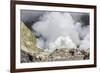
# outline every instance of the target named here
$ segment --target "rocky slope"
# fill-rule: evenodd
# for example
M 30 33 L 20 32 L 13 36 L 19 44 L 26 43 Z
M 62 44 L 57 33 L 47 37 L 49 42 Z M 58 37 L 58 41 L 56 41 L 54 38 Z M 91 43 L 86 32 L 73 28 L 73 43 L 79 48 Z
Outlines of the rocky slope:
M 70 50 L 66 49 L 56 49 L 54 52 L 50 53 L 44 52 L 46 51 L 37 53 L 31 53 L 23 51 L 21 51 L 21 62 L 44 62 L 47 61 L 45 62 L 50 61 L 65 61 L 78 60 L 84 60 L 89 59 L 89 52 L 87 52 L 83 50 L 79 50 L 73 49 Z
M 21 34 L 20 36 L 21 48 L 23 50 L 30 53 L 34 53 L 35 51 L 35 53 L 41 51 L 41 49 L 37 48 L 36 45 L 36 39 L 34 35 L 31 31 L 31 30 L 27 28 L 25 24 L 22 22 L 21 21 L 21 26 L 20 30 Z

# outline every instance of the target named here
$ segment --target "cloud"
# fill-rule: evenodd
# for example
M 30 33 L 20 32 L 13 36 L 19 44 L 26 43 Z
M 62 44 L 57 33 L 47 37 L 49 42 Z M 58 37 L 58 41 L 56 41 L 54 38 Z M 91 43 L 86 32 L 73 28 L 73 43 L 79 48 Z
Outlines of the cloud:
M 88 33 L 80 43 L 80 44 L 79 48 L 82 49 L 86 49 L 90 48 L 90 34 Z
M 86 36 L 85 32 L 86 34 L 88 29 L 87 27 L 87 30 L 84 26 L 84 29 L 81 25 L 81 23 L 79 23 L 75 24 L 75 21 L 71 15 L 72 14 L 65 12 L 67 13 L 61 12 L 47 12 L 41 16 L 40 17 L 39 21 L 38 21 L 32 25 L 32 29 L 36 31 L 34 32 L 38 34 L 36 35 L 42 35 L 38 37 L 40 38 L 36 38 L 38 39 L 37 42 L 37 47 L 51 50 L 52 48 L 51 47 L 53 47 L 55 46 L 54 45 L 49 45 L 52 43 L 53 43 L 57 42 L 57 41 L 61 36 L 65 41 L 63 42 L 67 43 L 69 44 L 64 45 L 67 47 L 65 48 L 69 48 L 69 46 L 73 46 L 70 48 L 77 48 L 75 47 L 80 45 L 80 40 L 81 42 L 80 37 L 84 38 L 83 37 L 83 35 Z M 55 47 L 56 48 L 53 48 L 54 49 L 52 50 L 57 49 L 57 47 L 59 44 L 60 43 L 62 42 L 59 42 L 55 44 L 58 45 L 56 46 Z M 60 41 L 62 40 L 61 38 Z M 64 47 L 59 47 L 62 48 Z M 67 46 L 65 45 L 69 45 Z

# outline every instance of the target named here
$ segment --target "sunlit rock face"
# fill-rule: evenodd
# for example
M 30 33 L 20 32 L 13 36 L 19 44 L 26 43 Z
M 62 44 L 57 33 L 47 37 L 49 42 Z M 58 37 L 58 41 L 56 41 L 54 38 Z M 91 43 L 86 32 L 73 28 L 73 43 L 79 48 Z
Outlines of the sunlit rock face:
M 47 13 L 40 17 L 40 21 L 39 21 L 34 24 L 33 24 L 32 28 L 34 29 L 38 36 L 39 34 L 40 36 L 37 41 L 37 47 L 41 48 L 50 49 L 51 49 L 50 46 L 51 42 L 52 43 L 54 42 L 58 45 L 54 48 L 52 49 L 56 49 L 59 45 L 59 48 L 63 48 L 62 47 L 59 41 L 60 40 L 65 40 L 64 42 L 67 44 L 63 47 L 69 48 L 76 48 L 77 44 L 78 46 L 80 42 L 79 34 L 76 29 L 74 23 L 74 21 L 70 13 L 53 12 L 47 12 Z M 58 41 L 59 43 L 56 43 Z M 71 43 L 68 43 L 69 42 Z M 71 46 L 72 44 L 72 47 Z
M 21 38 L 20 43 L 20 47 L 22 51 L 33 53 L 39 52 L 40 50 L 41 49 L 37 48 L 36 43 L 36 39 L 32 32 L 28 29 L 26 25 L 21 21 L 20 26 L 21 24 L 20 32 L 21 30 L 20 35 L 21 33 L 20 38 Z

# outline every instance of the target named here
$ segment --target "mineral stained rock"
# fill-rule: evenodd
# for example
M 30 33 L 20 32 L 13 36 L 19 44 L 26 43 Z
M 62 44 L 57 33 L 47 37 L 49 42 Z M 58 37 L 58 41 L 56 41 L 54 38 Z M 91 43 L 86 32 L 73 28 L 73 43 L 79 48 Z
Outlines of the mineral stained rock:
M 21 49 L 27 52 L 31 53 L 35 53 L 41 51 L 41 49 L 37 48 L 36 45 L 36 39 L 34 35 L 30 29 L 29 29 L 22 21 L 20 25 L 21 25 L 20 31 L 21 31 L 20 39 L 21 45 Z

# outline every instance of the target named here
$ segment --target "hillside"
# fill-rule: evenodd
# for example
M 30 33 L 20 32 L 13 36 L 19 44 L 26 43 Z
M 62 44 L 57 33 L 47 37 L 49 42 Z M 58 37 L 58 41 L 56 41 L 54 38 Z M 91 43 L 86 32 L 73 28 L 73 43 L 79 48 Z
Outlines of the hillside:
M 37 48 L 36 45 L 36 39 L 34 35 L 35 34 L 32 34 L 31 30 L 27 28 L 25 24 L 22 22 L 21 21 L 21 25 L 20 32 L 21 32 L 20 37 L 21 49 L 27 52 L 31 53 L 35 53 L 41 51 L 41 49 Z

